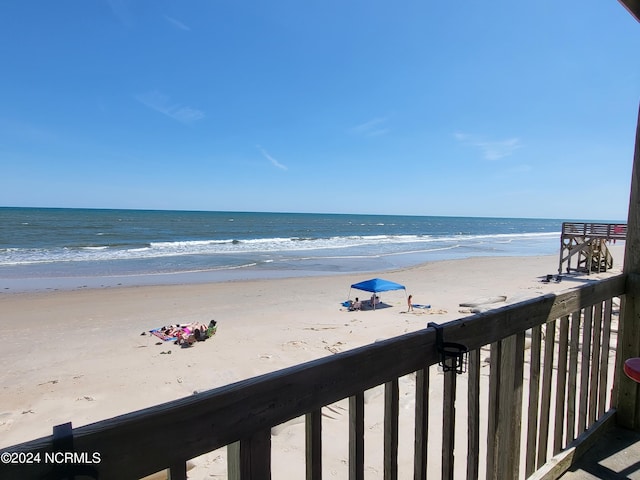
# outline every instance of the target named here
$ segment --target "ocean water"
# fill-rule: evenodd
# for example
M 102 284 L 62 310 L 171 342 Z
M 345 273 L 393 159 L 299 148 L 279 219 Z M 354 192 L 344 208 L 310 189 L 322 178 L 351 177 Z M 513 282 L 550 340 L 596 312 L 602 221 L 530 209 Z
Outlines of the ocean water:
M 125 284 L 132 285 L 303 276 L 333 273 L 362 273 L 406 267 L 432 261 L 480 256 L 511 256 L 550 255 L 558 253 L 562 220 L 370 215 L 129 210 L 0 208 L 0 290 L 20 290 Z

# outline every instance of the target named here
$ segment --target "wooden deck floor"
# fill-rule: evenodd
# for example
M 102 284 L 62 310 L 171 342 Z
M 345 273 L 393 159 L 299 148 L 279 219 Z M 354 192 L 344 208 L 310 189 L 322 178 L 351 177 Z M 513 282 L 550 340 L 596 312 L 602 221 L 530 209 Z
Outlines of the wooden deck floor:
M 580 460 L 566 473 L 562 476 L 562 480 L 611 479 L 623 479 L 640 480 L 640 432 L 614 427 L 604 434 L 602 438 L 582 456 Z

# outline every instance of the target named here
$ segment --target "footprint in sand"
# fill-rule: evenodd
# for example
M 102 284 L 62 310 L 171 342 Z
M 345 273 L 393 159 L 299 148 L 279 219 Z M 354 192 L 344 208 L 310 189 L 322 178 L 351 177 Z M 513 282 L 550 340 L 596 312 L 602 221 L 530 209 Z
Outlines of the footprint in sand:
M 289 347 L 306 349 L 307 344 L 305 341 L 297 340 L 292 340 L 281 345 L 284 347 Z
M 327 345 L 323 348 L 335 354 L 338 353 L 342 350 L 341 346 L 345 344 L 344 343 L 340 341 L 339 341 L 331 345 Z M 324 340 L 323 343 L 327 343 Z
M 0 431 L 8 431 L 11 427 L 14 422 L 14 419 L 12 418 L 13 414 L 12 412 L 4 412 L 0 413 Z

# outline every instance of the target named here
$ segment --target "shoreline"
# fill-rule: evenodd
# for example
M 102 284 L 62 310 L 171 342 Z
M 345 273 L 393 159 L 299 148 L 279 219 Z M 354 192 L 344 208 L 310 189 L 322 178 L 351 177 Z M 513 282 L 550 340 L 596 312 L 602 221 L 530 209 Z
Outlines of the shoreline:
M 336 259 L 319 257 L 314 260 L 314 264 L 306 268 L 298 266 L 289 268 L 275 268 L 255 265 L 220 269 L 202 269 L 186 271 L 160 272 L 153 273 L 147 272 L 126 274 L 66 275 L 26 275 L 0 276 L 0 294 L 25 293 L 43 291 L 69 291 L 87 289 L 174 285 L 213 284 L 230 282 L 263 281 L 297 278 L 354 275 L 369 275 L 378 276 L 401 270 L 424 267 L 431 264 L 450 261 L 461 261 L 477 258 L 512 258 L 548 256 L 544 254 L 521 255 L 516 253 L 497 255 L 486 254 L 482 255 L 460 254 L 456 255 L 426 256 L 414 252 L 399 254 L 401 260 L 396 256 L 384 256 L 374 259 L 367 257 L 347 259 L 341 258 L 338 265 Z M 393 257 L 395 262 L 389 261 L 389 257 Z M 4 274 L 0 267 L 0 275 Z
M 610 272 L 587 275 L 565 275 L 562 282 L 541 283 L 541 279 L 557 269 L 557 256 L 497 257 L 476 257 L 459 260 L 445 260 L 377 273 L 344 273 L 316 276 L 171 285 L 129 286 L 68 290 L 6 293 L 0 296 L 4 369 L 0 375 L 0 448 L 51 434 L 52 426 L 71 421 L 76 427 L 169 401 L 252 377 L 424 328 L 431 321 L 443 323 L 473 314 L 459 304 L 481 298 L 505 296 L 507 301 L 492 305 L 496 307 L 560 291 L 620 273 L 625 246 L 613 246 L 615 264 Z M 178 323 L 207 322 L 213 319 L 219 322 L 217 335 L 186 350 L 148 334 L 151 329 Z M 388 308 L 350 312 L 340 305 L 349 297 L 369 298 L 369 293 L 349 290 L 351 284 L 377 276 L 405 285 L 406 291 L 385 292 L 380 296 Z M 209 475 L 216 475 L 226 467 L 213 452 L 195 464 Z M 278 442 L 304 434 L 304 428 L 294 425 L 278 438 Z M 415 304 L 430 304 L 431 308 L 407 312 L 406 295 L 411 294 Z

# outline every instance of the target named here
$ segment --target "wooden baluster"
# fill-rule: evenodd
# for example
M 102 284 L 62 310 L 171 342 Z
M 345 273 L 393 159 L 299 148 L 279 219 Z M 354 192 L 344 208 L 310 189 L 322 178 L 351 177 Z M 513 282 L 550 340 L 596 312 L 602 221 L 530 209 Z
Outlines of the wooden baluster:
M 555 415 L 553 452 L 554 456 L 564 448 L 563 438 L 565 417 L 566 393 L 567 371 L 567 361 L 569 337 L 569 316 L 565 316 L 560 319 L 560 328 L 558 346 L 558 356 L 556 386 L 556 392 Z
M 530 366 L 529 392 L 528 411 L 527 434 L 526 462 L 525 467 L 525 476 L 528 477 L 536 470 L 537 436 L 538 426 L 538 413 L 540 382 L 541 356 L 541 326 L 537 325 L 531 329 Z
M 555 329 L 556 321 L 547 322 L 545 330 L 544 357 L 542 383 L 542 391 L 540 409 L 541 413 L 539 431 L 537 464 L 538 468 L 546 462 L 547 458 L 547 452 L 549 429 L 550 406 L 551 400 L 551 390 L 553 367 L 554 348 L 555 340 Z
M 479 477 L 479 459 L 480 411 L 480 348 L 469 352 L 468 383 L 468 425 L 467 448 L 467 480 L 477 480 Z
M 592 321 L 592 307 L 588 307 L 584 309 L 581 365 L 579 406 L 578 415 L 578 429 L 576 433 L 578 436 L 586 430 L 587 426 L 588 399 L 589 393 L 589 380 L 590 364 Z
M 251 437 L 239 441 L 229 445 L 227 450 L 228 462 L 228 476 L 229 480 L 271 480 L 271 429 L 255 432 Z
M 596 421 L 597 415 L 597 408 L 600 371 L 601 334 L 602 328 L 603 306 L 601 302 L 594 306 L 594 315 L 592 335 L 592 348 L 591 367 L 590 378 L 589 411 L 588 417 L 590 426 Z
M 416 371 L 416 390 L 415 413 L 414 463 L 414 480 L 426 480 L 427 476 L 428 429 L 429 425 L 428 419 L 429 413 L 429 367 Z
M 384 430 L 384 480 L 397 480 L 398 476 L 398 427 L 399 405 L 399 383 L 397 378 L 385 384 Z
M 454 470 L 454 456 L 455 434 L 455 408 L 456 386 L 457 374 L 453 369 L 444 373 L 443 410 L 442 454 L 442 479 L 446 479 L 453 480 Z
M 321 480 L 322 476 L 322 417 L 321 408 L 305 415 L 305 428 L 306 446 L 305 450 L 306 464 L 306 480 Z
M 364 392 L 360 392 L 349 398 L 349 480 L 364 480 Z
M 566 440 L 567 444 L 574 440 L 577 436 L 575 432 L 576 428 L 576 402 L 578 359 L 579 352 L 580 334 L 581 312 L 577 311 L 572 314 L 571 319 L 571 329 L 569 352 L 568 377 L 567 388 L 567 409 L 566 432 Z
M 612 299 L 606 299 L 604 306 L 603 331 L 602 336 L 602 350 L 600 366 L 600 372 L 598 402 L 598 418 L 602 417 L 607 409 L 606 401 L 608 385 L 607 383 L 609 368 L 609 362 L 611 343 L 612 302 Z
M 490 376 L 489 380 L 488 419 L 487 444 L 487 479 L 498 479 L 498 466 L 497 462 L 499 453 L 497 442 L 497 433 L 499 405 L 500 371 L 501 347 L 501 342 L 495 342 L 491 344 L 490 357 Z
M 187 460 L 175 460 L 177 461 L 172 461 L 170 466 L 168 470 L 167 480 L 187 480 Z

